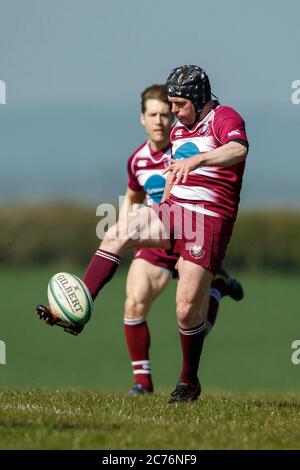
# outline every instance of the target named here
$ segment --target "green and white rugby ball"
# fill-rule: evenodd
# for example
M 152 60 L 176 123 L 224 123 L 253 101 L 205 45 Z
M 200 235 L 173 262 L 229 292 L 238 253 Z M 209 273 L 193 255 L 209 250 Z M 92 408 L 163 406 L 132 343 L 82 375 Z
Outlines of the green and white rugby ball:
M 68 323 L 70 322 L 79 325 L 83 325 L 87 323 L 91 317 L 93 306 L 93 301 L 86 285 L 78 277 L 73 274 L 64 272 L 61 272 L 54 275 L 50 280 L 48 286 L 48 296 L 50 308 L 58 318 Z

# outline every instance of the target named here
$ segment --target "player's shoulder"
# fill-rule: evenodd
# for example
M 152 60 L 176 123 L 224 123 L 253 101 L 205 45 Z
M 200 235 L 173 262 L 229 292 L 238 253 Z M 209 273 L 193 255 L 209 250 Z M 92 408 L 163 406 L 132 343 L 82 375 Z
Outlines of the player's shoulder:
M 235 119 L 239 119 L 243 120 L 243 119 L 241 115 L 237 110 L 232 107 L 231 106 L 218 104 L 214 110 L 215 116 L 215 120 L 223 119 L 227 119 L 231 118 Z
M 128 164 L 132 163 L 133 161 L 134 160 L 138 158 L 143 158 L 147 157 L 149 152 L 147 140 L 136 149 L 132 153 L 129 157 L 128 160 Z

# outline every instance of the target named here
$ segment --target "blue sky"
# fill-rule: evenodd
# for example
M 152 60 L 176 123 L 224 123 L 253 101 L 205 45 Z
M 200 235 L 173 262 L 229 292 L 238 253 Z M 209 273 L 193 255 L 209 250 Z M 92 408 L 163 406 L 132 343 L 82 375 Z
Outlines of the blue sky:
M 25 201 L 64 198 L 92 202 L 124 192 L 126 184 L 126 159 L 145 137 L 138 121 L 140 92 L 153 82 L 164 82 L 171 69 L 186 62 L 203 66 L 209 74 L 214 92 L 223 103 L 236 107 L 246 119 L 251 146 L 243 193 L 243 205 L 298 206 L 300 201 L 298 186 L 300 170 L 297 136 L 300 122 L 300 107 L 291 103 L 292 82 L 300 78 L 298 47 L 300 40 L 299 24 L 300 4 L 292 0 L 281 4 L 267 0 L 263 2 L 217 1 L 209 3 L 200 0 L 183 3 L 176 0 L 153 1 L 119 0 L 0 0 L 0 79 L 5 81 L 7 88 L 7 105 L 0 105 L 1 170 L 0 175 L 0 196 L 2 200 L 20 199 Z

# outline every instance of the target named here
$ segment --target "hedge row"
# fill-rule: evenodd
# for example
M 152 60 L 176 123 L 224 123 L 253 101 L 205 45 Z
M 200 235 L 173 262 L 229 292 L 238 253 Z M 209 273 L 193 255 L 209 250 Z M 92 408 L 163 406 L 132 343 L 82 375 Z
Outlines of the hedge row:
M 235 268 L 258 269 L 263 269 L 280 271 L 285 272 L 289 271 L 293 272 L 300 273 L 300 212 L 245 212 L 239 214 L 238 219 L 226 258 L 226 263 Z
M 95 210 L 63 204 L 28 207 L 16 207 L 0 209 L 0 263 L 21 266 L 29 264 L 70 263 L 85 264 L 99 243 L 95 234 L 96 220 Z
M 0 208 L 0 263 L 15 266 L 56 263 L 63 264 L 75 263 L 83 266 L 87 264 L 99 241 L 96 236 L 96 226 L 99 220 L 95 212 L 95 208 L 79 207 L 63 204 L 29 207 Z M 300 213 L 272 212 L 245 212 L 240 214 L 226 258 L 226 265 L 238 269 L 264 269 L 281 271 L 300 272 Z

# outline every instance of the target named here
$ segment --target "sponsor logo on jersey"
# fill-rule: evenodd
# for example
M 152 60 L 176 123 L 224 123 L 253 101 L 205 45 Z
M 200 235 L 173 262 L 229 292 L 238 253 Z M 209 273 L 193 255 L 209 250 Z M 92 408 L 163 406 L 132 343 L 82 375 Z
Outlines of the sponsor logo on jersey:
M 148 178 L 144 185 L 144 189 L 148 195 L 152 200 L 155 203 L 160 203 L 162 198 L 165 186 L 166 180 L 163 176 L 156 174 L 158 175 L 153 175 Z
M 175 152 L 174 157 L 175 160 L 180 159 L 188 158 L 194 155 L 196 155 L 200 153 L 200 151 L 198 147 L 192 142 L 186 142 L 177 148 Z
M 240 135 L 240 131 L 238 130 L 234 130 L 230 132 L 227 134 L 229 137 L 236 135 Z
M 140 160 L 137 162 L 137 166 L 140 167 L 146 167 L 147 165 L 147 161 L 145 160 Z
M 191 256 L 195 259 L 202 259 L 205 254 L 205 250 L 202 249 L 201 245 L 194 245 L 189 251 Z
M 176 129 L 175 136 L 182 136 L 183 132 L 183 129 L 178 129 L 177 131 Z

